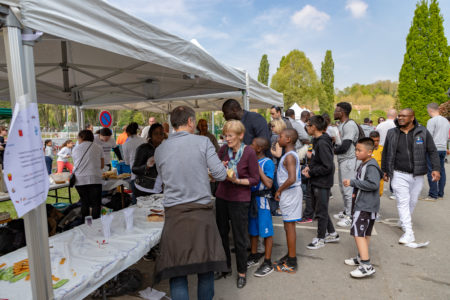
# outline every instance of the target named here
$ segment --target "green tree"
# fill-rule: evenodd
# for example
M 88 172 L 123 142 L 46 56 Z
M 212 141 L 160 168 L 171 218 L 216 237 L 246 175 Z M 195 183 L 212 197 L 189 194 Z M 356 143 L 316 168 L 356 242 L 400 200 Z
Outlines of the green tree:
M 268 61 L 267 54 L 264 54 L 261 59 L 259 68 L 258 81 L 262 83 L 267 86 L 268 85 L 269 77 L 269 68 L 270 66 Z
M 315 71 L 311 62 L 302 51 L 296 50 L 292 50 L 286 57 L 282 57 L 279 68 L 272 78 L 271 85 L 272 88 L 284 94 L 284 104 L 286 108 L 288 108 L 295 103 L 311 108 L 317 104 L 319 98 L 323 96 L 324 91 L 318 79 Z
M 425 107 L 428 103 L 435 102 L 439 104 L 447 101 L 447 97 L 446 92 L 450 86 L 450 48 L 444 35 L 443 20 L 438 4 L 437 0 L 431 0 L 430 6 L 427 1 L 423 0 L 417 3 L 415 12 L 411 27 L 406 40 L 406 51 L 403 64 L 399 74 L 398 101 L 400 108 L 410 107 L 415 111 L 416 117 L 420 123 L 424 124 L 429 118 Z
M 327 50 L 324 60 L 321 65 L 321 81 L 324 91 L 324 97 L 319 98 L 320 113 L 328 113 L 331 117 L 334 107 L 334 62 L 332 58 L 332 54 L 331 50 Z

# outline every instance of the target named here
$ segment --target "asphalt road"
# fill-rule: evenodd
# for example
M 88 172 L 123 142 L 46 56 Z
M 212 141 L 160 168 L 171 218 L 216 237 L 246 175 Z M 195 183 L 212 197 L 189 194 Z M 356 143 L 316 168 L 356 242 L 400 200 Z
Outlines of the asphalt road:
M 297 299 L 308 298 L 341 299 L 450 299 L 450 259 L 449 255 L 450 243 L 450 186 L 448 183 L 444 199 L 433 202 L 419 201 L 413 216 L 413 227 L 417 242 L 431 241 L 427 247 L 414 249 L 398 244 L 402 231 L 395 226 L 398 216 L 395 201 L 388 198 L 389 191 L 381 197 L 381 211 L 383 222 L 375 225 L 376 232 L 371 241 L 371 261 L 376 269 L 376 274 L 370 278 L 352 279 L 348 273 L 354 269 L 344 264 L 344 259 L 355 256 L 356 248 L 353 238 L 349 234 L 348 229 L 339 229 L 340 241 L 317 250 L 309 250 L 305 247 L 316 234 L 316 222 L 297 226 L 297 254 L 299 266 L 297 273 L 293 274 L 279 273 L 275 272 L 263 278 L 259 278 L 252 276 L 257 267 L 249 269 L 246 288 L 236 289 L 236 268 L 233 260 L 233 276 L 215 282 L 215 299 L 237 300 L 242 299 Z M 282 222 L 279 217 L 274 217 L 274 237 L 273 260 L 277 259 L 285 254 L 287 250 Z M 332 189 L 334 197 L 330 202 L 330 215 L 342 209 L 343 203 L 337 184 Z M 145 273 L 146 285 L 151 275 L 153 264 L 142 261 L 135 266 Z M 190 276 L 189 283 L 191 299 L 196 299 L 196 276 Z M 168 280 L 154 287 L 159 290 L 169 292 Z M 428 193 L 428 184 L 425 180 L 422 196 Z M 131 294 L 117 299 L 135 299 Z M 446 164 L 447 174 L 450 174 L 450 165 Z

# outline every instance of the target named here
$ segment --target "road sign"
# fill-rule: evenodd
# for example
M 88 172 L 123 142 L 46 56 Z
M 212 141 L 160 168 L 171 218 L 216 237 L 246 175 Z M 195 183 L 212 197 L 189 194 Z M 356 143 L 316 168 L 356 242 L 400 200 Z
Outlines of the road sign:
M 99 115 L 100 126 L 101 125 L 103 127 L 110 127 L 112 124 L 112 116 L 110 112 L 106 111 L 101 111 Z

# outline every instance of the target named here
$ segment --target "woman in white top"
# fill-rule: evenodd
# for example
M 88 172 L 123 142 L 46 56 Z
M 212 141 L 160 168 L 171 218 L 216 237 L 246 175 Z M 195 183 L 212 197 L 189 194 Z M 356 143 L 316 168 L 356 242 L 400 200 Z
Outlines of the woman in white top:
M 145 142 L 147 137 L 143 138 L 137 135 L 137 131 L 139 127 L 137 123 L 133 122 L 126 127 L 126 131 L 128 138 L 126 142 L 122 145 L 123 157 L 126 164 L 132 167 L 134 163 L 136 154 L 136 149 Z M 135 191 L 134 181 L 135 183 L 136 174 L 132 172 L 131 177 L 131 185 L 132 191 Z M 137 193 L 133 192 L 132 197 L 132 204 L 136 204 L 136 194 Z
M 52 167 L 54 152 L 53 147 L 52 140 L 48 139 L 44 141 L 44 151 L 45 159 L 47 170 L 49 175 L 51 175 L 52 171 Z
M 94 142 L 94 136 L 92 132 L 88 130 L 81 130 L 78 135 L 78 146 L 73 150 L 74 172 L 76 179 L 75 186 L 80 197 L 80 200 L 82 204 L 81 211 L 83 218 L 90 215 L 95 219 L 100 217 L 102 192 L 102 170 L 104 166 L 104 153 L 102 148 Z M 90 213 L 90 208 L 92 208 L 92 213 Z
M 74 145 L 73 141 L 71 140 L 67 140 L 62 144 L 61 149 L 58 153 L 57 156 L 58 156 L 57 161 L 57 173 L 61 173 L 65 166 L 69 171 L 71 174 L 73 170 L 73 165 L 69 161 L 69 159 L 72 155 L 72 149 Z

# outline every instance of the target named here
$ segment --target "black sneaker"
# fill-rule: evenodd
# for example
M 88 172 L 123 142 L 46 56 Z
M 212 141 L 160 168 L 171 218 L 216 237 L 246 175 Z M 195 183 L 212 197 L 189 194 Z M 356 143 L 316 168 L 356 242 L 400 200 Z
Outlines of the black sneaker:
M 263 277 L 267 275 L 268 275 L 274 271 L 274 269 L 272 265 L 266 262 L 263 262 L 257 270 L 255 271 L 254 276 L 259 277 Z
M 247 263 L 247 268 L 249 268 L 255 266 L 259 263 L 260 257 L 259 257 L 255 254 L 251 254 L 248 256 Z
M 288 254 L 287 254 L 281 258 L 273 263 L 274 266 L 279 265 L 281 265 L 285 263 L 286 261 L 287 263 L 288 258 Z

